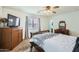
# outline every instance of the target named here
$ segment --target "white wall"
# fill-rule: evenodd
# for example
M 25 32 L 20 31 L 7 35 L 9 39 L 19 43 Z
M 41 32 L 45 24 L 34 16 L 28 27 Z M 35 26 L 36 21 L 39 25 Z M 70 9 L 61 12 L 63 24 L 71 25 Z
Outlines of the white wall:
M 61 20 L 65 20 L 67 24 L 67 29 L 71 30 L 70 31 L 71 36 L 72 35 L 79 36 L 79 11 L 75 12 L 67 13 L 64 14 L 58 15 L 52 17 L 52 21 L 54 22 L 54 28 L 57 29 L 58 27 L 58 22 Z
M 0 17 L 2 17 L 2 7 L 0 5 Z
M 48 24 L 50 20 L 52 19 L 52 21 L 53 19 L 55 29 L 58 28 L 58 22 L 61 20 L 65 20 L 67 24 L 67 27 L 70 31 L 72 35 L 74 35 L 79 36 L 79 26 L 78 28 L 79 22 L 79 11 L 75 12 L 67 13 L 63 14 L 54 16 L 53 15 L 51 19 L 51 17 L 52 16 L 48 17 L 50 16 L 37 16 L 40 17 L 41 25 L 41 30 L 45 30 L 48 29 Z M 32 14 L 25 13 L 21 11 L 13 9 L 8 8 L 4 8 L 0 7 L 0 16 L 6 17 L 7 19 L 7 15 L 8 13 L 16 16 L 20 17 L 21 21 L 21 26 L 19 26 L 23 28 L 23 38 L 25 35 L 25 26 L 26 16 L 30 15 Z
M 48 26 L 49 22 L 51 19 L 51 17 L 49 16 L 40 16 L 40 21 L 41 25 L 40 23 L 41 29 L 42 30 L 48 30 Z
M 25 26 L 26 16 L 31 16 L 32 14 L 25 13 L 19 10 L 9 8 L 1 7 L 0 8 L 0 13 L 3 13 L 1 14 L 0 15 L 1 16 L 7 18 L 7 14 L 11 14 L 16 16 L 20 18 L 20 27 L 24 28 L 23 29 L 23 39 L 25 36 Z M 40 18 L 41 25 L 40 23 L 41 26 L 41 30 L 47 30 L 48 28 L 48 24 L 50 20 L 50 17 L 44 16 L 40 16 L 34 15 L 32 16 L 36 16 Z

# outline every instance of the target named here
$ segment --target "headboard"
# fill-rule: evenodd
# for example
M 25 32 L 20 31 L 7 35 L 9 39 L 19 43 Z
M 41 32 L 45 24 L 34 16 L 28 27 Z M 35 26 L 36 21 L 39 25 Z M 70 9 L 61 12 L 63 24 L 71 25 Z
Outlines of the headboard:
M 49 32 L 49 30 L 45 30 L 37 32 L 32 32 L 30 33 L 32 38 L 34 35 L 41 34 L 47 32 Z

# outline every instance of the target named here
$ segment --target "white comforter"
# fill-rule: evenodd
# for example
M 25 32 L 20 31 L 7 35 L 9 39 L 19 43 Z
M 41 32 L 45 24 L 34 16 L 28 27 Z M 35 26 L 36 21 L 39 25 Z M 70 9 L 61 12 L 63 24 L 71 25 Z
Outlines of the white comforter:
M 72 52 L 73 49 L 76 43 L 76 41 L 77 37 L 64 35 L 63 34 L 60 34 L 56 35 L 50 38 L 44 40 L 42 45 L 41 43 L 39 46 L 43 48 L 46 52 Z M 34 42 L 37 44 L 39 43 Z M 35 41 L 34 38 L 33 40 Z
M 72 36 L 69 36 L 60 34 L 56 36 L 55 36 L 44 41 L 44 45 L 42 45 L 42 47 L 45 51 L 52 52 L 50 51 L 55 52 L 72 52 L 73 49 L 75 45 L 76 41 L 77 38 Z

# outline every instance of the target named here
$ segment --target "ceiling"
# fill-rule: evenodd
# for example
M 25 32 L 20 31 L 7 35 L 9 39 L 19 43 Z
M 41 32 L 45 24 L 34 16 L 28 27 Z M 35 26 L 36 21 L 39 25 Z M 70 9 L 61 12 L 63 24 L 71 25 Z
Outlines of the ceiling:
M 47 14 L 39 13 L 37 12 L 43 9 L 42 8 L 45 6 L 5 6 L 3 7 L 15 9 L 28 13 L 38 15 L 45 15 Z M 56 10 L 56 14 L 59 14 L 72 12 L 79 11 L 79 6 L 61 6 L 57 9 Z

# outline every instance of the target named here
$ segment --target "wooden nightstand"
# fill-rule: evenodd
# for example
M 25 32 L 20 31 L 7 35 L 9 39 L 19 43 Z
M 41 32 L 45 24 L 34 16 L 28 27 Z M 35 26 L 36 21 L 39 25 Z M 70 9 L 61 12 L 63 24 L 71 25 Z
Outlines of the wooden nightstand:
M 60 29 L 55 29 L 55 33 L 60 33 L 64 34 L 69 35 L 69 30 L 68 29 L 64 30 Z

